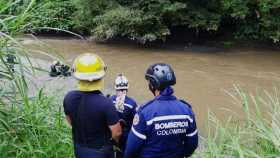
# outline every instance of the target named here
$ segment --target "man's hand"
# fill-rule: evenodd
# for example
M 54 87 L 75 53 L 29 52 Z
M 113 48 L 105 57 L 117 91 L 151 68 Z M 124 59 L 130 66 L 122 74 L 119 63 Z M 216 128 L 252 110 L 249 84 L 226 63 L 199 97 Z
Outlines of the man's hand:
M 115 124 L 110 126 L 109 127 L 111 131 L 112 135 L 112 139 L 116 141 L 118 144 L 121 134 L 122 134 L 122 130 L 119 122 Z
M 121 128 L 123 129 L 127 124 L 125 120 L 121 119 L 120 118 L 120 122 L 119 120 Z
M 68 123 L 68 124 L 72 126 L 71 120 L 70 116 L 66 115 L 66 119 Z

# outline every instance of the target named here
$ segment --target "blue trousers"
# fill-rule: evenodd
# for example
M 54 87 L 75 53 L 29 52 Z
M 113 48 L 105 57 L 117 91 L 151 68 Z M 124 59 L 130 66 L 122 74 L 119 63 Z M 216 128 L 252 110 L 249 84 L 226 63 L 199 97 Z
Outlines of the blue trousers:
M 75 157 L 78 158 L 114 158 L 114 154 L 112 146 L 106 146 L 100 149 L 94 149 L 86 147 L 83 147 L 77 144 L 74 145 L 75 151 Z

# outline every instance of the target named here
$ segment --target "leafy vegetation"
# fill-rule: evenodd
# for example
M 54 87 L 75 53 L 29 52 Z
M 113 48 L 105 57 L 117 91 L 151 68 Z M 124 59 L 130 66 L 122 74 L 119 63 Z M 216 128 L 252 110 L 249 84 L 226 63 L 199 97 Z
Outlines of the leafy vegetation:
M 10 19 L 14 16 L 23 16 L 20 19 L 22 23 L 26 25 L 16 32 L 30 32 L 47 31 L 55 28 L 57 30 L 71 30 L 74 25 L 74 21 L 72 20 L 72 16 L 75 9 L 71 0 L 0 0 L 0 7 L 3 9 L 1 13 L 2 16 L 10 15 Z M 28 7 L 28 14 L 23 13 Z M 14 27 L 13 25 L 7 28 Z M 10 7 L 4 7 L 8 5 Z
M 32 13 L 32 6 L 34 2 L 33 0 L 22 12 L 16 15 L 8 15 L 2 16 L 0 26 L 0 81 L 0 153 L 1 157 L 15 157 L 19 158 L 34 157 L 38 158 L 49 157 L 53 158 L 62 157 L 73 157 L 71 134 L 65 122 L 61 108 L 53 97 L 44 94 L 42 90 L 38 91 L 36 96 L 30 96 L 28 89 L 28 74 L 33 74 L 35 69 L 28 57 L 28 53 L 24 47 L 13 37 L 26 28 L 26 20 Z M 0 14 L 10 9 L 13 4 L 11 3 L 1 3 Z
M 76 0 L 75 5 L 77 8 L 75 19 L 77 26 L 90 33 L 97 39 L 106 40 L 118 36 L 126 37 L 137 40 L 143 43 L 147 41 L 153 41 L 159 39 L 163 40 L 178 26 L 188 29 L 194 29 L 198 35 L 201 32 L 228 34 L 237 38 L 260 40 L 270 40 L 274 42 L 279 42 L 280 36 L 280 0 L 267 0 L 263 1 L 243 0 L 203 0 L 199 1 L 191 0 L 186 1 L 178 0 L 135 0 L 131 1 L 123 0 L 116 0 L 112 1 L 102 0 Z
M 74 6 L 73 5 L 70 0 L 59 0 L 45 1 L 41 0 L 34 8 L 32 12 L 32 16 L 28 20 L 31 24 L 31 28 L 35 29 L 42 28 L 39 30 L 46 30 L 46 27 L 54 28 L 64 30 L 70 30 L 74 27 L 74 23 L 72 19 L 72 15 L 75 10 Z
M 94 39 L 104 41 L 117 37 L 124 37 L 136 40 L 142 43 L 158 40 L 165 41 L 167 37 L 179 27 L 188 30 L 194 31 L 196 35 L 208 33 L 214 36 L 219 35 L 226 35 L 230 39 L 236 38 L 238 39 L 261 40 L 271 41 L 275 43 L 279 43 L 280 37 L 280 0 L 265 0 L 261 1 L 247 0 L 199 0 L 201 1 L 191 0 L 186 1 L 180 0 L 82 0 L 0 0 L 0 5 L 11 4 L 11 7 L 4 9 L 4 14 L 15 15 L 32 6 L 28 16 L 21 20 L 28 22 L 23 32 L 31 32 L 46 31 L 46 28 L 55 28 L 59 30 L 68 30 L 80 33 L 91 34 Z

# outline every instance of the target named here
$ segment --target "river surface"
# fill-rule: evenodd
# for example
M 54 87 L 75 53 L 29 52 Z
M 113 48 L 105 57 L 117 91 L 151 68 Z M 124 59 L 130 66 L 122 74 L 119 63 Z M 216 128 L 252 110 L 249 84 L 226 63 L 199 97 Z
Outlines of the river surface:
M 114 79 L 118 73 L 124 73 L 128 78 L 130 83 L 129 96 L 135 98 L 140 105 L 153 98 L 148 89 L 147 83 L 144 78 L 145 71 L 149 65 L 158 62 L 162 62 L 170 64 L 175 71 L 177 78 L 177 83 L 174 88 L 176 96 L 191 103 L 196 114 L 199 128 L 203 129 L 205 126 L 208 110 L 213 112 L 221 119 L 228 117 L 232 110 L 238 114 L 242 112 L 240 106 L 234 104 L 233 99 L 225 91 L 233 93 L 234 85 L 238 85 L 244 89 L 254 92 L 258 88 L 263 88 L 269 91 L 280 83 L 280 52 L 276 50 L 249 48 L 241 48 L 226 50 L 215 48 L 199 46 L 191 46 L 181 49 L 176 49 L 176 47 L 169 48 L 145 48 L 139 45 L 127 44 L 99 44 L 84 40 L 56 38 L 39 38 L 40 41 L 32 39 L 24 39 L 23 44 L 33 50 L 32 56 L 41 64 L 45 62 L 44 67 L 47 68 L 49 63 L 54 59 L 37 52 L 42 50 L 48 54 L 58 53 L 62 56 L 64 61 L 70 64 L 76 56 L 82 53 L 95 53 L 103 58 L 108 67 L 108 71 L 106 76 L 104 93 L 114 93 L 113 86 Z M 50 78 L 46 73 L 38 75 L 37 80 L 45 86 L 55 92 L 57 91 L 63 95 L 69 90 L 75 88 L 75 80 L 71 78 Z

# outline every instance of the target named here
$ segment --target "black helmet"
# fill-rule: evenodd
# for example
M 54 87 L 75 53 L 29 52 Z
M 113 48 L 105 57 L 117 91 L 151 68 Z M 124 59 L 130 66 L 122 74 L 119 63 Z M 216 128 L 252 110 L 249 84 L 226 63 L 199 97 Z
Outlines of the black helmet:
M 154 89 L 162 90 L 168 86 L 175 85 L 176 83 L 176 78 L 175 74 L 170 65 L 162 63 L 158 63 L 151 65 L 147 70 L 145 76 L 146 80 L 150 81 L 150 83 Z

